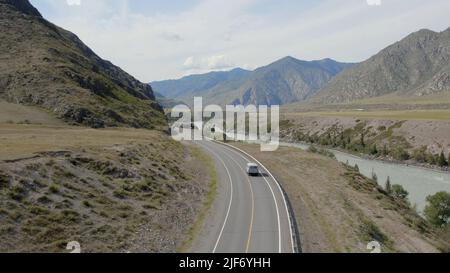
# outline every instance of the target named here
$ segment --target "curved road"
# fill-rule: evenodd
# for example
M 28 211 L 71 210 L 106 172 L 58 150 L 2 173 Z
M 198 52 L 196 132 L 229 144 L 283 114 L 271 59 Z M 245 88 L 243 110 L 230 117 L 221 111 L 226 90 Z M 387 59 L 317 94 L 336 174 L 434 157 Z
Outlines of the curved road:
M 233 253 L 290 253 L 294 252 L 293 242 L 288 211 L 280 188 L 276 181 L 260 166 L 261 175 L 257 177 L 251 177 L 246 174 L 246 167 L 248 163 L 256 163 L 249 156 L 226 145 L 210 141 L 195 142 L 215 160 L 219 182 L 218 195 L 212 213 L 207 220 L 206 225 L 193 248 L 194 252 Z

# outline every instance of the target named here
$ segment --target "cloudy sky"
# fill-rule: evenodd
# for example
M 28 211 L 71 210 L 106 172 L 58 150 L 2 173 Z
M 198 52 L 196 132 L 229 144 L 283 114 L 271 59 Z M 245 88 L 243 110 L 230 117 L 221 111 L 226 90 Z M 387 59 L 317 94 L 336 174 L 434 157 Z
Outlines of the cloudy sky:
M 47 19 L 75 33 L 89 46 L 102 57 L 111 61 L 144 82 L 180 77 L 194 73 L 201 73 L 214 70 L 227 70 L 237 67 L 252 69 L 269 63 L 288 55 L 301 59 L 308 60 L 331 58 L 341 61 L 354 62 L 365 60 L 390 44 L 399 40 L 410 33 L 426 27 L 438 32 L 450 27 L 450 0 L 275 0 L 73 0 L 30 0 Z

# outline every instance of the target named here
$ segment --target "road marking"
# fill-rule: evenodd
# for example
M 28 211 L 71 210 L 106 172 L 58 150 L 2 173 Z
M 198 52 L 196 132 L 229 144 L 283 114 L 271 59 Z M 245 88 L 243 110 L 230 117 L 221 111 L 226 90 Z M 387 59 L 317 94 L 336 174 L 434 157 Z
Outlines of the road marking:
M 224 153 L 227 157 L 231 159 L 246 175 L 246 176 L 249 186 L 252 198 L 251 220 L 250 224 L 248 239 L 246 247 L 246 253 L 250 252 L 249 251 L 252 238 L 253 234 L 254 217 L 255 213 L 255 200 L 253 188 L 251 181 L 248 176 L 246 171 L 238 164 L 226 153 Z M 247 160 L 245 159 L 245 161 L 249 161 Z
M 216 251 L 220 242 L 229 217 L 232 205 L 233 199 L 233 183 L 230 172 L 225 163 L 216 153 L 206 146 L 204 145 L 200 145 L 202 146 L 219 159 L 219 160 L 225 168 L 228 175 L 231 187 L 230 201 L 229 204 L 228 209 L 225 220 L 214 248 L 212 253 L 216 253 Z
M 282 253 L 282 249 L 281 230 L 281 223 L 279 209 L 277 199 L 275 195 L 274 191 L 268 180 L 262 174 L 262 176 L 264 179 L 272 194 L 276 209 L 277 216 L 278 232 L 278 245 L 279 253 Z M 245 161 L 250 163 L 250 161 L 246 158 L 240 154 L 235 152 L 236 151 L 228 149 L 226 150 L 232 151 L 238 155 L 245 160 Z
M 253 234 L 254 217 L 255 213 L 255 201 L 253 187 L 249 178 L 247 176 L 247 178 L 249 182 L 249 186 L 251 191 L 252 199 L 252 214 L 250 227 L 249 232 L 249 240 L 248 238 L 246 253 L 250 252 L 249 251 L 252 238 Z M 245 170 L 244 171 L 245 173 Z
M 280 184 L 270 171 L 259 161 L 254 157 L 248 153 L 239 148 L 235 147 L 231 145 L 213 140 L 211 140 L 211 141 L 224 145 L 240 152 L 244 154 L 256 162 L 262 167 L 266 170 L 266 171 L 276 183 L 278 187 L 280 194 L 282 195 L 286 211 L 288 218 L 290 234 L 290 238 L 291 244 L 292 253 L 295 253 L 294 241 L 292 228 L 292 224 L 290 215 L 287 203 L 286 198 L 280 185 Z M 280 253 L 281 251 L 281 233 L 279 233 L 280 239 Z

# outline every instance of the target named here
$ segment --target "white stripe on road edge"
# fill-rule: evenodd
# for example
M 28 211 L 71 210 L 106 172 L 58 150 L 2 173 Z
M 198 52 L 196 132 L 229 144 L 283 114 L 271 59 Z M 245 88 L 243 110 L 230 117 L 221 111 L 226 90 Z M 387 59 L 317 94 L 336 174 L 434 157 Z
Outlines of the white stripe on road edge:
M 273 197 L 274 202 L 276 210 L 277 215 L 278 235 L 278 252 L 280 253 L 282 252 L 281 227 L 280 215 L 279 211 L 278 202 L 272 187 L 267 179 L 263 176 L 263 178 L 265 181 L 270 190 Z M 239 153 L 233 150 L 227 149 L 229 151 L 235 153 L 247 162 L 251 162 L 249 160 Z
M 211 149 L 204 145 L 201 145 L 219 159 L 222 164 L 225 168 L 229 178 L 231 187 L 231 193 L 230 200 L 229 204 L 228 209 L 225 220 L 214 248 L 213 251 L 213 253 L 215 253 L 220 242 L 225 228 L 228 221 L 229 215 L 230 213 L 233 200 L 233 183 L 230 172 L 225 163 L 218 155 L 218 154 L 211 150 Z
M 268 169 L 259 161 L 254 157 L 248 153 L 239 148 L 236 147 L 222 142 L 219 142 L 215 140 L 209 139 L 210 140 L 217 143 L 227 146 L 240 152 L 244 154 L 249 157 L 256 162 L 265 169 L 265 170 L 271 177 L 276 183 L 281 194 L 283 198 L 283 200 L 287 214 L 289 223 L 290 237 L 292 252 L 295 253 L 295 250 L 293 237 L 292 224 L 290 215 L 286 199 L 283 191 L 279 182 L 278 181 Z

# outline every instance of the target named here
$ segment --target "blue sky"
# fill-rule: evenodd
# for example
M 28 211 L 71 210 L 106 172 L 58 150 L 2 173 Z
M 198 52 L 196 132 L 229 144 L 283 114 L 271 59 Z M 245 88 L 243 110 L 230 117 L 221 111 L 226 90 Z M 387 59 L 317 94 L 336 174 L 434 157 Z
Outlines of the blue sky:
M 387 46 L 413 32 L 423 28 L 441 31 L 450 27 L 450 1 L 446 0 L 423 1 L 417 0 L 216 0 L 30 0 L 47 19 L 75 33 L 89 46 L 102 57 L 111 61 L 139 79 L 146 82 L 164 79 L 175 78 L 194 73 L 202 73 L 214 70 L 227 70 L 236 67 L 251 69 L 267 64 L 288 55 L 301 59 L 309 60 L 331 58 L 341 61 L 354 62 L 365 60 Z

